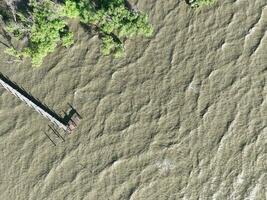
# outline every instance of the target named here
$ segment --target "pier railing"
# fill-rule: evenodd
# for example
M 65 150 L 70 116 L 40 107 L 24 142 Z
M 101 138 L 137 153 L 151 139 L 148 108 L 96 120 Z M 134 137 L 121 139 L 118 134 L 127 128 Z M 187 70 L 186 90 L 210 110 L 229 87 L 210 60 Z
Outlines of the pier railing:
M 13 82 L 8 78 L 1 73 L 0 74 L 0 84 L 7 90 L 31 107 L 43 116 L 52 122 L 53 124 L 62 129 L 65 131 L 69 131 L 68 124 L 68 123 L 63 120 L 60 116 L 50 109 L 45 105 L 44 105 L 39 101 L 29 94 L 23 89 Z

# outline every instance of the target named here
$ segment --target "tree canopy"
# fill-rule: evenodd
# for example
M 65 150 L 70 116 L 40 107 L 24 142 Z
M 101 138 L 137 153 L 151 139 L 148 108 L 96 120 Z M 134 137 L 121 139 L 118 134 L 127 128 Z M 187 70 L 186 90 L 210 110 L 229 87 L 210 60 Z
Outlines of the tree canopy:
M 57 45 L 61 44 L 66 47 L 70 46 L 74 43 L 73 34 L 69 29 L 67 21 L 74 18 L 79 19 L 80 23 L 95 27 L 99 34 L 99 36 L 102 41 L 102 46 L 101 50 L 104 55 L 114 54 L 115 57 L 119 57 L 123 55 L 124 49 L 124 43 L 127 38 L 131 38 L 137 36 L 143 36 L 148 37 L 152 35 L 153 31 L 152 27 L 148 21 L 148 16 L 140 12 L 129 9 L 126 5 L 125 0 L 100 0 L 96 1 L 88 0 L 66 0 L 61 4 L 55 3 L 50 0 L 36 1 L 38 0 L 30 0 L 27 11 L 25 12 L 15 12 L 16 19 L 8 23 L 6 30 L 19 40 L 27 41 L 25 47 L 20 50 L 12 48 L 5 51 L 8 53 L 23 58 L 24 57 L 31 57 L 33 66 L 40 66 L 45 56 L 54 51 Z

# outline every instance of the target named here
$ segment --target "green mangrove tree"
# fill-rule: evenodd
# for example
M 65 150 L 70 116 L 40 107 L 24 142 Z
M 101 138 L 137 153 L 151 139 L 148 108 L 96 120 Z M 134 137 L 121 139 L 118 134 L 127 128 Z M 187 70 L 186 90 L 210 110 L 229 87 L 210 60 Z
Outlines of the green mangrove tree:
M 102 42 L 102 51 L 104 55 L 108 55 L 112 53 L 117 57 L 122 56 L 124 51 L 124 43 L 127 38 L 131 38 L 139 35 L 148 37 L 152 35 L 153 31 L 152 27 L 148 21 L 148 16 L 132 9 L 127 6 L 125 0 L 64 0 L 61 4 L 48 0 L 36 1 L 38 0 L 30 0 L 29 6 L 27 12 L 15 12 L 16 20 L 10 23 L 6 29 L 9 32 L 19 40 L 25 40 L 25 47 L 19 50 L 12 48 L 7 50 L 8 53 L 19 57 L 30 57 L 32 60 L 33 66 L 40 66 L 44 58 L 48 53 L 53 52 L 57 45 L 61 44 L 66 47 L 68 47 L 73 44 L 73 33 L 69 31 L 67 20 L 76 18 L 82 23 L 88 26 L 96 29 Z

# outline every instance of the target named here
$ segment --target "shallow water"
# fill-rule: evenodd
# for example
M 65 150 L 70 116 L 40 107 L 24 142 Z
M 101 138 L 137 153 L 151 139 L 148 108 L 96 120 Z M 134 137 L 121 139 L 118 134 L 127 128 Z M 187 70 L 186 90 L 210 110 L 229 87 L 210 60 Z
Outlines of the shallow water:
M 267 37 L 266 33 L 267 17 L 267 2 L 263 0 L 248 1 L 244 0 L 220 0 L 213 6 L 194 10 L 189 8 L 183 1 L 167 0 L 138 0 L 130 2 L 149 15 L 156 32 L 151 39 L 138 38 L 126 41 L 126 58 L 118 59 L 102 56 L 99 49 L 100 42 L 97 36 L 88 33 L 81 27 L 74 23 L 72 28 L 76 31 L 76 44 L 70 49 L 59 48 L 46 58 L 42 68 L 32 69 L 28 61 L 18 62 L 0 51 L 0 71 L 16 82 L 59 113 L 68 109 L 68 101 L 81 113 L 83 119 L 73 134 L 67 136 L 64 143 L 54 137 L 57 147 L 53 146 L 41 131 L 48 130 L 48 122 L 30 108 L 3 89 L 0 89 L 0 119 L 1 123 L 0 138 L 0 199 L 55 200 L 65 199 L 72 200 L 108 200 L 128 199 L 133 200 L 170 200 L 178 199 L 185 200 L 205 199 L 256 200 L 267 199 L 267 119 L 267 88 L 266 84 L 267 70 Z

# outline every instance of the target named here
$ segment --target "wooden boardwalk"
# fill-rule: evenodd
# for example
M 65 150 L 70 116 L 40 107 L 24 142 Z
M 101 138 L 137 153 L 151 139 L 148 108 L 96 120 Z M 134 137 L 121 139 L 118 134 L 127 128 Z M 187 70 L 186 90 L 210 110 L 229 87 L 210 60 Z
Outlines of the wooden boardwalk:
M 67 132 L 71 131 L 69 125 L 69 123 L 64 121 L 61 117 L 44 105 L 39 101 L 30 95 L 23 89 L 21 88 L 16 84 L 10 80 L 1 73 L 0 74 L 0 83 L 5 89 L 9 91 L 14 95 L 31 107 L 39 113 L 44 117 L 51 121 L 53 124 Z

